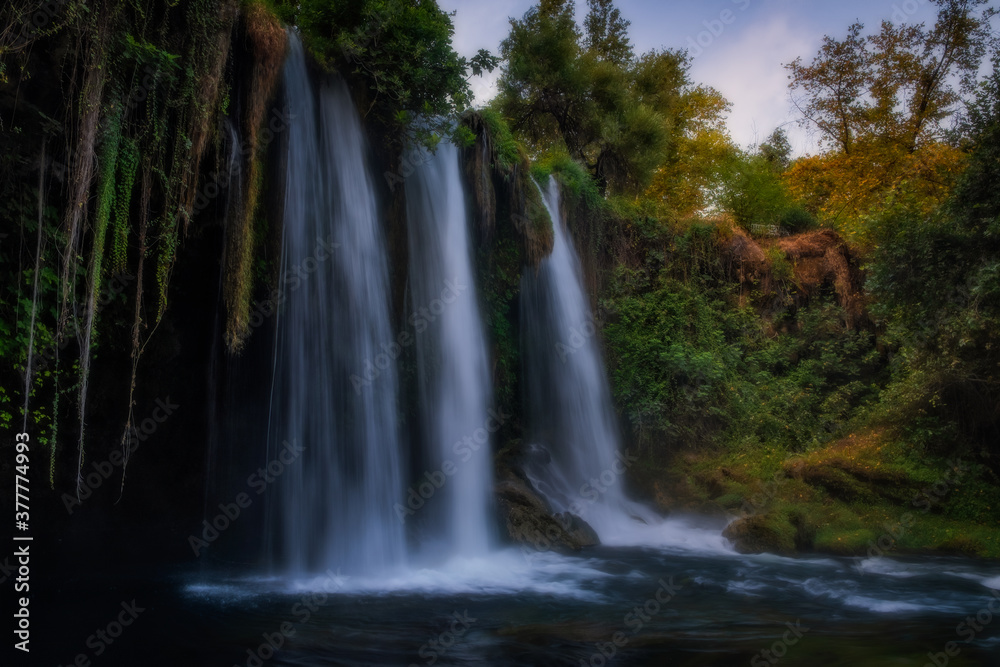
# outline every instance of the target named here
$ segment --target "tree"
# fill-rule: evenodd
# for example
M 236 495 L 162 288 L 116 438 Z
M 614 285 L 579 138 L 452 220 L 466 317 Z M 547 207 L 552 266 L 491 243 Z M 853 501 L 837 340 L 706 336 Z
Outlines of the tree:
M 784 172 L 789 166 L 791 162 L 791 145 L 783 128 L 780 127 L 775 129 L 765 142 L 760 145 L 758 152 L 772 167 L 778 173 Z
M 732 106 L 717 90 L 704 86 L 698 86 L 679 95 L 671 133 L 671 142 L 665 158 L 655 174 L 646 196 L 654 202 L 660 214 L 670 218 L 687 218 L 704 209 L 720 181 L 724 168 L 737 150 L 727 133 L 725 118 Z
M 511 32 L 500 47 L 505 61 L 494 106 L 508 119 L 513 131 L 523 137 L 534 152 L 563 151 L 588 168 L 602 192 L 644 192 L 658 167 L 666 162 L 673 148 L 672 139 L 684 125 L 682 98 L 688 85 L 686 53 L 672 50 L 651 51 L 637 58 L 633 56 L 627 33 L 628 24 L 609 0 L 590 0 L 586 37 L 577 29 L 572 2 L 546 1 L 530 9 L 521 19 L 511 19 Z
M 803 125 L 816 127 L 827 145 L 849 155 L 868 143 L 892 143 L 912 153 L 926 143 L 941 140 L 943 133 L 942 122 L 953 113 L 962 93 L 971 90 L 981 61 L 990 41 L 990 20 L 998 10 L 988 7 L 977 12 L 989 0 L 934 0 L 939 7 L 936 23 L 930 30 L 923 25 L 895 25 L 885 20 L 877 34 L 863 37 L 863 23 L 853 23 L 843 41 L 826 36 L 820 51 L 808 66 L 799 58 L 786 65 L 795 103 L 802 115 Z
M 860 22 L 852 25 L 843 41 L 828 37 L 810 65 L 805 65 L 800 57 L 786 66 L 804 125 L 818 128 L 828 153 L 799 160 L 790 169 L 787 177 L 792 192 L 812 212 L 837 226 L 855 243 L 869 243 L 860 222 L 876 214 L 894 199 L 905 198 L 926 214 L 945 201 L 963 165 L 963 154 L 948 141 L 945 121 L 954 114 L 963 95 L 971 90 L 982 57 L 990 41 L 989 22 L 997 10 L 985 6 L 988 0 L 934 0 L 939 8 L 934 27 L 882 24 L 879 33 L 865 37 Z
M 283 19 L 297 24 L 311 53 L 324 68 L 338 72 L 348 79 L 359 102 L 375 120 L 395 130 L 407 128 L 419 135 L 444 132 L 449 126 L 447 118 L 465 109 L 473 101 L 466 76 L 494 69 L 498 60 L 483 49 L 470 60 L 459 56 L 450 44 L 454 30 L 451 15 L 441 10 L 436 3 L 412 0 L 303 0 L 297 3 L 281 0 L 277 7 Z M 419 115 L 424 118 L 417 130 L 409 122 Z
M 866 41 L 861 37 L 862 23 L 854 23 L 849 28 L 847 37 L 841 41 L 825 36 L 819 53 L 810 66 L 803 65 L 801 57 L 784 66 L 790 71 L 791 90 L 804 94 L 804 100 L 796 100 L 795 104 L 802 116 L 804 125 L 816 125 L 825 141 L 845 153 L 851 153 L 856 135 L 864 117 L 864 108 L 861 100 L 867 79 L 868 57 Z
M 621 66 L 625 65 L 635 58 L 628 32 L 630 21 L 623 19 L 619 9 L 613 6 L 613 0 L 588 0 L 589 11 L 585 21 L 586 38 L 585 47 L 592 53 L 601 59 L 607 60 Z
M 548 1 L 529 9 L 520 20 L 510 19 L 511 31 L 501 45 L 501 53 L 504 63 L 498 85 L 497 107 L 508 118 L 513 131 L 521 134 L 535 147 L 552 144 L 561 139 L 572 154 L 579 155 L 582 141 L 579 135 L 585 100 L 586 84 L 578 63 L 581 51 L 579 33 L 576 27 L 572 2 L 558 2 Z
M 993 470 L 1000 470 L 1000 448 L 996 446 L 1000 423 L 1000 348 L 995 344 L 1000 336 L 1000 198 L 996 186 L 1000 177 L 1000 50 L 993 58 L 993 72 L 982 85 L 970 111 L 969 137 L 973 146 L 965 172 L 960 177 L 950 200 L 929 213 L 900 200 L 875 220 L 871 230 L 875 242 L 870 261 L 867 288 L 874 297 L 873 312 L 885 329 L 885 340 L 896 349 L 896 377 L 898 384 L 892 395 L 895 404 L 910 403 L 924 414 L 934 415 L 950 449 L 958 441 L 981 443 L 992 458 Z
M 717 203 L 720 208 L 729 212 L 737 224 L 749 231 L 753 231 L 756 226 L 779 225 L 783 215 L 790 206 L 790 201 L 787 190 L 773 164 L 762 154 L 735 152 L 723 170 L 722 184 L 718 191 Z

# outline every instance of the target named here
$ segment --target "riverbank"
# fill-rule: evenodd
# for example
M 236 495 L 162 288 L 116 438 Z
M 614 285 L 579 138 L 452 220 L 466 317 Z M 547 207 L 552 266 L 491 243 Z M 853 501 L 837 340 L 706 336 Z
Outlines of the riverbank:
M 871 429 L 798 453 L 762 446 L 759 451 L 678 452 L 667 462 L 643 451 L 631 479 L 637 491 L 662 511 L 681 511 L 738 517 L 726 530 L 726 536 L 744 553 L 804 554 L 813 553 L 871 557 L 932 553 L 1000 559 L 1000 533 L 996 529 L 995 516 L 1000 504 L 1000 487 L 991 471 L 967 456 L 929 453 L 900 439 L 889 429 Z

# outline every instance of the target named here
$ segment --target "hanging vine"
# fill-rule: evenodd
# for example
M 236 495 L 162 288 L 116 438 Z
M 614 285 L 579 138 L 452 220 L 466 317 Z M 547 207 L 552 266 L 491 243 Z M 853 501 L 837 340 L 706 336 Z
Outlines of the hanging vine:
M 69 0 L 54 7 L 49 25 L 21 39 L 6 29 L 0 32 L 0 55 L 14 54 L 0 70 L 0 87 L 10 86 L 15 112 L 0 141 L 9 152 L 0 161 L 0 190 L 26 192 L 24 173 L 37 169 L 37 206 L 28 207 L 10 197 L 5 207 L 37 234 L 30 245 L 36 249 L 26 270 L 13 272 L 16 295 L 30 293 L 30 298 L 17 298 L 16 326 L 25 343 L 16 359 L 4 346 L 4 369 L 11 365 L 24 376 L 23 418 L 41 429 L 44 412 L 28 404 L 33 400 L 51 410 L 46 436 L 38 439 L 49 444 L 50 486 L 58 484 L 57 467 L 65 459 L 58 447 L 61 420 L 72 414 L 76 420 L 74 476 L 79 496 L 87 442 L 88 393 L 94 351 L 103 337 L 101 308 L 122 301 L 102 298 L 110 282 L 121 274 L 135 273 L 127 282 L 132 297 L 131 364 L 122 448 L 128 450 L 128 434 L 134 427 L 134 398 L 143 350 L 167 310 L 170 279 L 179 248 L 191 222 L 203 155 L 212 145 L 227 86 L 223 80 L 239 5 L 237 0 L 195 0 L 183 3 L 151 0 Z M 23 84 L 43 73 L 61 87 L 61 95 L 35 95 L 40 86 Z M 2 11 L 12 16 L 11 26 L 36 10 L 20 1 Z M 155 299 L 147 309 L 145 295 L 155 286 Z M 47 223 L 50 209 L 58 212 L 58 224 Z M 48 136 L 52 155 L 41 147 Z

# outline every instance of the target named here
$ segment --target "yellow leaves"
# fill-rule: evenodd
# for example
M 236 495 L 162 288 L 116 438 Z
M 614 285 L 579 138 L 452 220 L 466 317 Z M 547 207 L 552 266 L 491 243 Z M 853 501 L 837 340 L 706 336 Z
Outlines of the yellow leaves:
M 940 142 L 927 142 L 911 153 L 900 144 L 889 141 L 871 140 L 857 143 L 852 153 L 834 152 L 798 159 L 785 174 L 786 185 L 793 197 L 827 224 L 835 228 L 855 246 L 869 247 L 865 220 L 896 202 L 903 201 L 925 213 L 932 211 L 948 197 L 956 178 L 964 169 L 964 157 L 960 150 Z
M 680 108 L 677 113 L 677 127 L 668 129 L 672 137 L 673 146 L 669 156 L 656 172 L 645 194 L 659 209 L 660 213 L 677 218 L 688 218 L 706 206 L 707 192 L 713 185 L 720 167 L 735 148 L 726 130 L 725 117 L 732 105 L 718 91 L 710 87 L 699 86 L 680 97 Z

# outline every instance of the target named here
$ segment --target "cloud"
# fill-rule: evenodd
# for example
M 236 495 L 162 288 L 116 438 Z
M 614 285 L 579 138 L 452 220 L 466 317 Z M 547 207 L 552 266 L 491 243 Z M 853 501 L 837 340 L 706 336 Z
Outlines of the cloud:
M 793 111 L 788 93 L 787 71 L 781 66 L 800 56 L 815 53 L 822 38 L 803 28 L 792 16 L 785 14 L 766 14 L 755 17 L 748 15 L 745 25 L 734 24 L 729 31 L 719 36 L 692 64 L 691 77 L 695 82 L 713 86 L 734 104 L 728 124 L 734 140 L 745 148 L 765 140 L 775 127 L 785 127 L 796 154 L 813 150 L 814 143 L 805 131 L 795 123 L 797 114 Z

